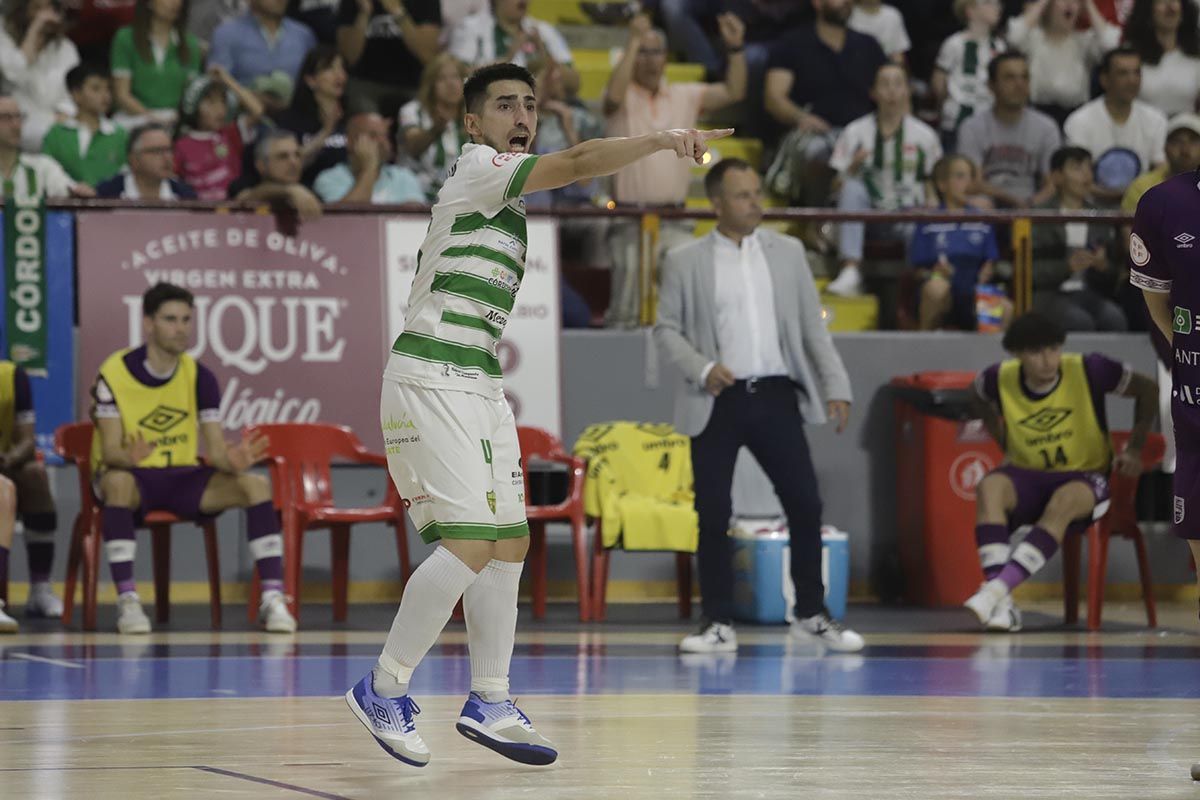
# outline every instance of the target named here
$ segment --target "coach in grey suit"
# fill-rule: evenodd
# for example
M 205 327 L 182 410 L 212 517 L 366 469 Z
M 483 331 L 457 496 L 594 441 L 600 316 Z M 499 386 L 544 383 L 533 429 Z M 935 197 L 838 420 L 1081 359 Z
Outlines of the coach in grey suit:
M 737 649 L 732 623 L 733 570 L 728 530 L 732 514 L 731 486 L 739 448 L 747 446 L 771 480 L 788 519 L 791 542 L 791 572 L 796 591 L 794 634 L 802 638 L 816 637 L 833 650 L 861 650 L 862 638 L 830 618 L 825 608 L 821 569 L 821 502 L 803 423 L 824 423 L 832 415 L 841 433 L 848 419 L 852 396 L 847 373 L 821 318 L 820 302 L 802 246 L 796 239 L 758 228 L 762 215 L 760 178 L 747 163 L 733 158 L 719 161 L 705 178 L 706 189 L 717 214 L 716 231 L 670 251 L 663 263 L 655 337 L 665 354 L 684 374 L 676 401 L 675 428 L 690 436 L 700 534 L 698 555 L 700 584 L 705 619 L 699 632 L 682 640 L 681 650 L 692 652 L 729 652 Z

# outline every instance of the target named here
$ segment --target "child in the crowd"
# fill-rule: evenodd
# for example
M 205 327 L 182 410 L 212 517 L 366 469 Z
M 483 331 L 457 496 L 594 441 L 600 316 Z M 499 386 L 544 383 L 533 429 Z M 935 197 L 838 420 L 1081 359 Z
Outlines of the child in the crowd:
M 51 127 L 42 143 L 42 152 L 56 160 L 73 181 L 94 186 L 116 174 L 126 161 L 127 132 L 113 123 L 107 116 L 113 103 L 110 76 L 106 69 L 96 64 L 82 64 L 71 69 L 66 76 L 66 85 L 76 109 L 76 117 L 56 123 Z
M 856 0 L 852 13 L 847 24 L 850 29 L 875 38 L 887 57 L 894 62 L 902 65 L 906 64 L 907 53 L 911 48 L 911 43 L 902 14 L 898 9 L 879 0 Z
M 931 81 L 931 86 L 936 104 L 941 110 L 941 128 L 944 150 L 954 152 L 958 128 L 962 122 L 976 112 L 991 108 L 992 96 L 988 84 L 988 66 L 994 56 L 1006 50 L 1007 46 L 1003 38 L 993 33 L 1001 14 L 1001 3 L 997 0 L 954 0 L 955 15 L 965 24 L 965 28 L 947 38 L 940 48 Z
M 263 113 L 263 106 L 255 94 L 241 85 L 222 66 L 211 66 L 208 73 L 193 80 L 186 89 L 180 107 L 180 125 L 174 148 L 176 172 L 180 180 L 196 189 L 199 198 L 205 200 L 226 199 L 228 186 L 240 176 L 244 149 L 253 141 L 255 128 Z
M 979 318 L 976 306 L 978 288 L 982 285 L 990 285 L 995 276 L 995 263 L 999 256 L 994 229 L 989 223 L 961 221 L 941 221 L 919 224 L 915 230 L 910 251 L 910 262 L 920 270 L 925 278 L 920 294 L 918 313 L 921 330 L 933 330 L 944 326 L 973 331 L 979 329 Z M 933 181 L 942 209 L 951 213 L 973 210 L 969 203 L 969 191 L 976 178 L 977 169 L 972 161 L 961 155 L 950 155 L 939 160 L 933 168 Z M 1003 316 L 1006 321 L 1011 315 L 1011 304 L 1007 304 Z

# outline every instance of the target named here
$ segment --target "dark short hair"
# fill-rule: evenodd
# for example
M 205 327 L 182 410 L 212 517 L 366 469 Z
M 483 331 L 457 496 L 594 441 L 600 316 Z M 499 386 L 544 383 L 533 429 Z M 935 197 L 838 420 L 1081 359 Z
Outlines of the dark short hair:
M 67 72 L 65 80 L 66 86 L 69 92 L 81 90 L 88 79 L 96 77 L 106 80 L 110 78 L 109 70 L 102 64 L 95 62 L 85 62 L 74 67 Z
M 1141 54 L 1134 48 L 1126 44 L 1110 50 L 1104 53 L 1098 67 L 1098 74 L 1106 74 L 1110 72 L 1113 63 L 1117 58 L 1124 57 L 1131 57 L 1136 58 L 1141 62 Z
M 509 63 L 496 63 L 479 68 L 469 76 L 464 85 L 464 104 L 469 113 L 479 114 L 483 103 L 486 101 L 490 85 L 496 82 L 510 80 L 525 82 L 536 93 L 536 82 L 530 71 L 524 67 Z
M 254 157 L 256 162 L 267 160 L 271 144 L 277 141 L 287 140 L 300 141 L 293 131 L 282 128 L 273 128 L 261 134 L 255 144 L 254 151 Z
M 884 70 L 891 68 L 899 69 L 907 81 L 911 78 L 911 74 L 908 65 L 888 60 L 880 64 L 876 70 L 872 82 L 872 87 L 877 81 Z
M 704 184 L 706 195 L 711 198 L 718 194 L 722 187 L 725 174 L 734 169 L 754 170 L 748 162 L 738 158 L 726 158 L 718 161 L 708 172 L 704 178 Z
M 142 302 L 143 316 L 152 318 L 165 303 L 176 301 L 185 303 L 189 308 L 194 308 L 194 296 L 189 290 L 176 285 L 164 282 L 158 282 L 143 294 Z
M 988 65 L 988 77 L 989 83 L 994 83 L 997 78 L 1000 66 L 1006 62 L 1019 60 L 1027 63 L 1028 59 L 1023 53 L 1013 50 L 1009 50 L 993 56 Z
M 1090 162 L 1094 159 L 1092 155 L 1088 150 L 1078 146 L 1064 146 L 1055 151 L 1052 155 L 1050 161 L 1050 171 L 1055 172 L 1062 170 L 1067 164 L 1073 163 Z
M 127 156 L 133 153 L 141 138 L 149 133 L 157 131 L 165 134 L 169 139 L 173 139 L 170 129 L 165 125 L 158 123 L 148 123 L 139 126 L 130 131 L 127 143 Z
M 1032 311 L 1019 316 L 1011 323 L 1002 340 L 1002 345 L 1006 351 L 1014 354 L 1039 350 L 1060 346 L 1065 342 L 1066 336 L 1065 331 L 1057 321 L 1037 311 Z

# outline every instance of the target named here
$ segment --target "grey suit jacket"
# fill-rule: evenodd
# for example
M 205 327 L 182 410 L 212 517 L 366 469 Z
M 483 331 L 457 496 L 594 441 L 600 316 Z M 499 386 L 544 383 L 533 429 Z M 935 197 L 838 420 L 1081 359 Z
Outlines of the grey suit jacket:
M 677 394 L 674 425 L 681 434 L 698 436 L 707 425 L 715 399 L 704 389 L 701 376 L 707 364 L 720 360 L 717 327 L 715 233 L 670 250 L 662 264 L 657 323 L 653 332 L 659 347 L 684 375 L 684 381 Z M 823 423 L 826 419 L 825 400 L 853 400 L 848 375 L 821 317 L 820 301 L 802 244 L 798 240 L 762 228 L 757 231 L 770 272 L 781 350 L 791 378 L 805 390 L 797 392 L 799 408 L 806 423 Z

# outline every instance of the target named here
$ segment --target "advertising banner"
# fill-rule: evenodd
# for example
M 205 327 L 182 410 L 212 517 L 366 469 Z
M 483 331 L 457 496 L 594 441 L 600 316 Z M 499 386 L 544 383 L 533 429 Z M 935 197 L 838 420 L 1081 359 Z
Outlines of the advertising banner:
M 524 279 L 498 351 L 499 359 L 503 370 L 505 391 L 518 424 L 540 427 L 561 438 L 562 418 L 560 347 L 561 309 L 557 222 L 547 218 L 529 218 L 527 226 L 528 243 Z M 402 216 L 389 219 L 386 224 L 386 241 L 387 349 L 402 331 L 409 293 L 416 268 L 416 257 L 429 223 L 428 216 Z
M 45 215 L 44 246 L 40 276 L 36 284 L 42 296 L 37 304 L 42 308 L 36 342 L 44 363 L 39 367 L 27 364 L 36 415 L 37 446 L 47 464 L 62 464 L 54 449 L 54 432 L 58 427 L 75 419 L 74 308 L 75 235 L 73 215 L 67 212 L 50 212 Z M 0 353 L 7 359 L 18 348 L 24 334 L 18 330 L 15 338 L 12 334 L 11 320 L 5 315 Z M 9 270 L 6 262 L 4 287 L 6 298 L 14 294 Z M 11 255 L 6 238 L 3 251 L 7 257 Z M 10 227 L 5 220 L 4 231 Z
M 182 286 L 195 293 L 195 340 L 190 354 L 214 371 L 220 382 L 222 420 L 230 432 L 258 423 L 318 421 L 350 425 L 372 450 L 382 450 L 378 411 L 380 378 L 386 354 L 381 296 L 381 221 L 373 217 L 330 216 L 303 225 L 291 235 L 280 230 L 273 216 L 151 211 L 84 212 L 78 215 L 79 263 L 80 368 L 79 413 L 87 414 L 90 388 L 100 363 L 114 351 L 142 343 L 141 294 L 160 280 Z

